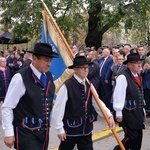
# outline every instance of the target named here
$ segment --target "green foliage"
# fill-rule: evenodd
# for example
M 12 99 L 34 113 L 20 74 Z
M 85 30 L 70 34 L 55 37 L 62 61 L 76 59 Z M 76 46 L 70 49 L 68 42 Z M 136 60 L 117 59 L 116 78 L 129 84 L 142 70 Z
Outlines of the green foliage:
M 149 0 L 133 0 L 135 1 L 129 0 L 44 0 L 50 11 L 56 20 L 59 26 L 67 39 L 72 43 L 76 42 L 82 33 L 87 33 L 88 29 L 88 24 L 91 18 L 87 17 L 92 17 L 97 21 L 95 29 L 97 29 L 97 34 L 103 34 L 108 31 L 114 30 L 114 28 L 119 28 L 123 25 L 127 34 L 130 30 L 137 31 L 141 38 L 145 38 L 145 37 L 150 20 L 149 14 L 150 10 L 150 4 Z M 41 12 L 44 7 L 40 0 L 1 0 L 0 5 L 3 12 L 1 15 L 1 24 L 3 24 L 3 30 L 13 29 L 12 30 L 14 36 L 33 38 L 40 39 L 42 20 L 42 16 Z M 122 30 L 117 30 L 118 33 Z

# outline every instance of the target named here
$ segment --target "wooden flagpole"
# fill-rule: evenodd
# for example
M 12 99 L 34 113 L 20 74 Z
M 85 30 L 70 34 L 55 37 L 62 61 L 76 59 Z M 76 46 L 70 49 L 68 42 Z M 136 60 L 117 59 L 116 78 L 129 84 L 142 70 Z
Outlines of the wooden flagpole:
M 53 24 L 57 31 L 60 37 L 64 43 L 64 44 L 66 47 L 72 58 L 74 58 L 74 55 L 71 49 L 70 50 L 70 46 L 69 46 L 67 41 L 66 40 L 59 27 L 55 21 L 49 10 L 47 6 L 44 2 L 43 0 L 40 1 L 43 3 L 44 7 L 48 14 L 50 18 L 49 18 Z M 95 92 L 94 87 L 93 89 L 92 85 L 90 89 L 93 96 L 95 100 L 99 107 L 99 108 L 101 111 L 108 125 L 109 125 L 109 119 L 101 104 L 100 99 L 98 98 L 96 93 Z M 115 129 L 114 129 L 112 130 L 111 130 L 114 135 L 114 136 L 116 139 L 121 149 L 121 150 L 125 150 L 124 146 L 121 141 Z M 87 80 L 88 82 L 88 79 Z

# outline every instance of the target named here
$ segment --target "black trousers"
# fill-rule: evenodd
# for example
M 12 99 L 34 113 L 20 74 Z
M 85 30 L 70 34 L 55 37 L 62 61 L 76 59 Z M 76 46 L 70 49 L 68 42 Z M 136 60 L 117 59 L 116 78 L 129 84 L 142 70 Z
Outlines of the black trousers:
M 123 144 L 126 150 L 141 150 L 142 141 L 143 135 L 143 130 L 141 129 L 130 129 L 126 127 L 123 127 L 124 133 L 125 133 L 124 138 L 122 141 Z M 117 146 L 113 149 L 116 150 L 121 150 L 119 146 Z
M 86 136 L 72 137 L 68 137 L 68 135 L 65 141 L 61 141 L 59 148 L 59 150 L 73 150 L 73 149 L 77 143 L 77 146 L 78 150 L 93 150 L 93 149 L 92 134 Z
M 49 129 L 45 130 L 39 130 L 41 131 L 35 130 L 37 131 L 31 131 L 22 127 L 16 127 L 15 130 L 15 143 L 14 148 L 17 150 L 48 150 L 49 136 Z

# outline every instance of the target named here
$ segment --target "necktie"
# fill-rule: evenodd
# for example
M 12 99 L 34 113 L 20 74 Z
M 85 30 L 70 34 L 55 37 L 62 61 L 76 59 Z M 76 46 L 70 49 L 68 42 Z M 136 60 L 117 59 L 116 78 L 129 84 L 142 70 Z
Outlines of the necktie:
M 117 72 L 119 72 L 121 65 L 117 65 Z
M 141 86 L 141 81 L 139 77 L 140 76 L 135 76 L 135 79 L 139 86 Z
M 84 85 L 84 90 L 86 93 L 86 86 L 85 81 L 82 81 L 81 84 Z
M 100 66 L 100 76 L 101 78 L 101 73 L 103 65 L 104 65 L 105 59 L 105 57 L 100 64 L 99 68 Z
M 42 83 L 45 88 L 46 86 L 47 80 L 47 76 L 43 73 L 42 72 L 40 79 L 40 80 Z

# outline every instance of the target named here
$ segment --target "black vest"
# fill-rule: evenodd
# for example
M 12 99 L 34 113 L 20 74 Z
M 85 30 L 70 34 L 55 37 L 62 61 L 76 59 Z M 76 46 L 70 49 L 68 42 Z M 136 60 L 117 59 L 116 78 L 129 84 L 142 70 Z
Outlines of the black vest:
M 122 126 L 127 125 L 129 128 L 134 129 L 144 129 L 145 127 L 144 118 L 144 114 L 143 110 L 144 106 L 144 101 L 143 88 L 139 86 L 136 82 L 135 78 L 132 74 L 130 70 L 127 68 L 128 69 L 124 70 L 122 74 L 125 75 L 125 76 L 127 80 L 127 84 L 126 95 L 124 107 L 123 112 L 122 110 L 123 116 L 123 121 L 120 125 Z
M 41 128 L 45 128 L 49 127 L 49 123 L 50 111 L 51 113 L 53 99 L 55 88 L 52 78 L 52 76 L 50 72 L 47 72 L 46 74 L 48 78 L 47 81 L 47 85 L 45 90 L 40 81 L 34 74 L 30 68 L 31 67 L 26 67 L 18 71 L 19 72 L 23 79 L 24 84 L 26 89 L 25 93 L 21 98 L 17 106 L 14 110 L 14 124 L 15 126 L 19 126 L 21 125 L 26 128 L 27 128 L 32 131 L 37 130 L 38 130 Z
M 86 94 L 84 90 L 84 85 L 81 84 L 73 77 L 64 82 L 67 88 L 68 94 L 68 100 L 67 100 L 65 112 L 63 120 L 64 124 L 64 128 L 68 136 L 79 136 L 86 135 L 90 134 L 93 128 L 93 121 L 95 120 L 96 114 L 94 109 L 92 105 L 92 96 L 90 90 L 90 86 L 86 81 Z

